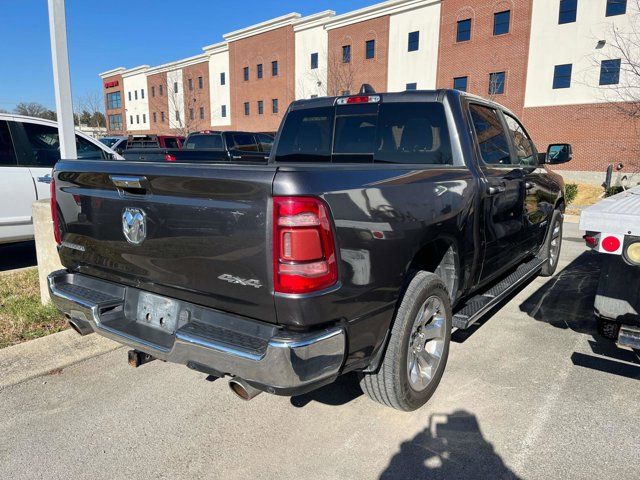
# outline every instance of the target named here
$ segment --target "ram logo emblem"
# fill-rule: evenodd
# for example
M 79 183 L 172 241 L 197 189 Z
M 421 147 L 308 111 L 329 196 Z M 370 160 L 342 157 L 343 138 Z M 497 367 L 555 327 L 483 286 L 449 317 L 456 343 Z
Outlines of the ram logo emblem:
M 140 245 L 145 240 L 147 232 L 146 223 L 146 214 L 142 209 L 126 207 L 122 214 L 122 225 L 124 236 L 129 243 L 136 245 Z

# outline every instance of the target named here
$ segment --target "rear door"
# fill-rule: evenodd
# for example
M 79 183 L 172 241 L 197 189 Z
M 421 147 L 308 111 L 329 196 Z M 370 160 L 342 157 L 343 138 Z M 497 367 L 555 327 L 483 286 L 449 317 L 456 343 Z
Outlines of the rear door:
M 490 280 L 518 262 L 524 254 L 522 244 L 525 227 L 523 211 L 525 186 L 525 177 L 519 165 L 514 165 L 508 133 L 498 110 L 488 105 L 476 103 L 469 103 L 469 110 L 475 136 L 476 145 L 480 155 L 480 167 L 485 179 L 482 195 L 484 246 L 484 260 L 480 281 L 485 282 Z
M 232 162 L 240 161 L 241 162 L 263 162 L 268 159 L 268 155 L 261 151 L 255 136 L 251 133 L 234 132 L 226 134 L 227 145 L 231 155 Z
M 0 120 L 0 243 L 24 240 L 33 236 L 32 217 L 32 204 L 36 199 L 36 190 L 28 167 L 18 167 L 16 154 L 7 120 Z

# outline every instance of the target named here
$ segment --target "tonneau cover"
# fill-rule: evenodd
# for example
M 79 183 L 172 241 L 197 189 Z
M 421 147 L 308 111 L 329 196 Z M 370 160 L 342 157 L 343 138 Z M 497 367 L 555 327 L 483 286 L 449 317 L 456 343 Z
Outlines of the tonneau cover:
M 605 199 L 594 205 L 583 210 L 580 219 L 580 229 L 585 231 L 604 232 L 611 234 L 630 235 L 640 235 L 640 185 L 631 189 Z

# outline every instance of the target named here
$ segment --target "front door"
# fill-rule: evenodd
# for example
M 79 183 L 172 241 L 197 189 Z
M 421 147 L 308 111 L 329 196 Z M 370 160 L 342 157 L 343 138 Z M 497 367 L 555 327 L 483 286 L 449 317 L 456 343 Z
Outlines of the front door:
M 227 144 L 230 152 L 232 162 L 264 162 L 268 155 L 260 151 L 258 144 L 254 135 L 250 133 L 239 133 L 231 133 L 226 135 Z
M 469 107 L 475 135 L 476 145 L 480 155 L 480 166 L 484 179 L 481 195 L 482 199 L 481 204 L 483 220 L 482 224 L 484 248 L 484 259 L 479 281 L 484 284 L 507 270 L 521 260 L 524 254 L 522 245 L 524 228 L 523 208 L 525 191 L 525 178 L 523 170 L 513 162 L 508 134 L 498 111 L 490 106 L 473 103 Z

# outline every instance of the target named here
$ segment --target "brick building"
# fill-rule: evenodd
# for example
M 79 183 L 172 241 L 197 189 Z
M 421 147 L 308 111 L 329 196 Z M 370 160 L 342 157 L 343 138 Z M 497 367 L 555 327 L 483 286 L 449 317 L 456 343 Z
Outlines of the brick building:
M 116 68 L 101 74 L 108 124 L 112 133 L 180 133 L 207 128 L 276 131 L 289 103 L 297 98 L 354 93 L 364 83 L 369 83 L 378 91 L 400 91 L 408 89 L 456 88 L 496 100 L 520 115 L 541 150 L 549 143 L 568 142 L 574 146 L 574 162 L 560 167 L 583 173 L 603 171 L 609 163 L 635 163 L 640 149 L 639 122 L 620 113 L 619 88 L 631 82 L 613 45 L 613 29 L 628 33 L 640 20 L 640 12 L 634 11 L 634 1 L 614 0 L 390 0 L 338 15 L 329 10 L 304 17 L 292 13 L 223 35 L 224 41 L 204 47 L 202 54 L 155 67 Z

